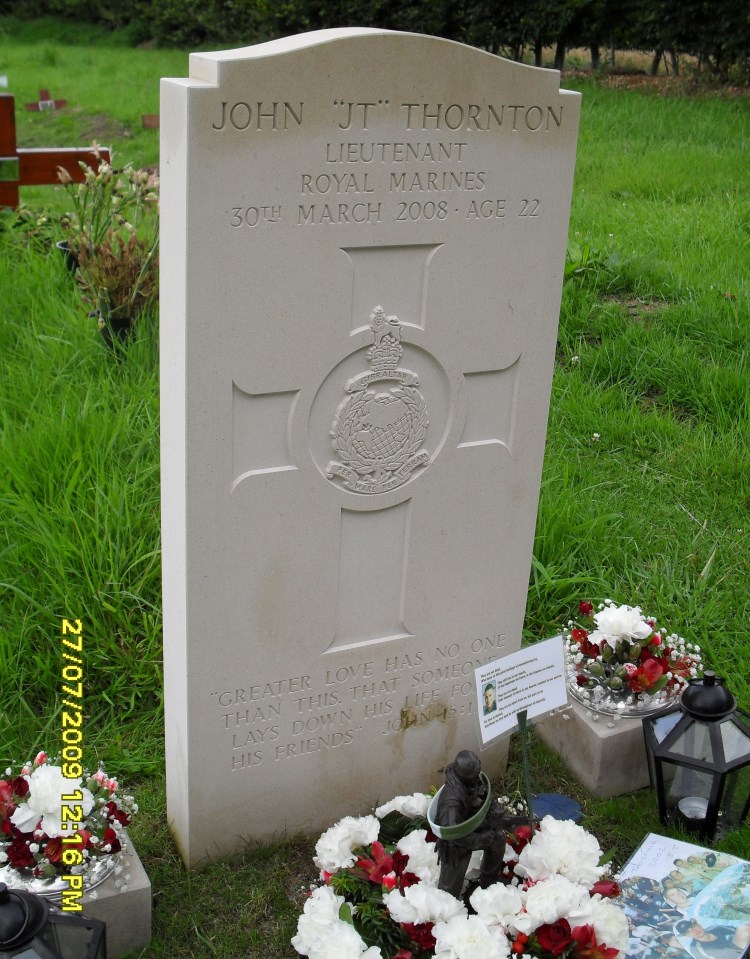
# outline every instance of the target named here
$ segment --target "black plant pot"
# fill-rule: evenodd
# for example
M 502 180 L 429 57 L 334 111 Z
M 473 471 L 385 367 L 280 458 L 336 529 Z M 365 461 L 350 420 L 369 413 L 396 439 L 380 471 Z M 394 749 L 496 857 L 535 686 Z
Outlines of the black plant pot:
M 100 332 L 107 347 L 114 351 L 120 349 L 126 345 L 133 332 L 133 325 L 131 317 L 114 317 L 110 315 L 104 319 L 97 310 L 88 315 L 97 319 Z
M 64 240 L 56 242 L 56 248 L 60 251 L 64 258 L 65 265 L 69 272 L 75 273 L 79 266 L 79 262 L 77 254 L 71 251 L 68 240 Z

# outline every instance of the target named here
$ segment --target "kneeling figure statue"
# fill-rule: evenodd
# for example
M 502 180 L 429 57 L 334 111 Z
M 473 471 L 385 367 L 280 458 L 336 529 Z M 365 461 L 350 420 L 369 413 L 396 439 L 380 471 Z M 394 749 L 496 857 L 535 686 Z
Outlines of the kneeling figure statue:
M 482 889 L 498 881 L 503 862 L 506 840 L 506 822 L 494 803 L 489 778 L 481 772 L 481 762 L 474 752 L 463 749 L 444 770 L 445 783 L 431 804 L 429 817 L 431 826 L 438 837 L 436 848 L 441 869 L 438 887 L 460 899 L 465 877 L 473 851 L 483 850 L 479 883 Z

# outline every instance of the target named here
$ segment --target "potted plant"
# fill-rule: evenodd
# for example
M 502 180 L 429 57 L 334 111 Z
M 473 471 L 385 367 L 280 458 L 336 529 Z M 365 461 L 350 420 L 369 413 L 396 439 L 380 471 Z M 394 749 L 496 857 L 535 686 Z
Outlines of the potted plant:
M 97 169 L 81 162 L 85 180 L 77 185 L 61 167 L 58 174 L 72 201 L 73 210 L 62 217 L 61 224 L 70 252 L 78 261 L 77 282 L 84 302 L 98 322 L 103 336 L 109 347 L 126 340 L 140 314 L 155 304 L 158 293 L 158 178 L 147 171 L 135 169 L 130 163 L 118 171 L 101 157 L 98 144 L 94 143 L 92 149 L 98 159 Z

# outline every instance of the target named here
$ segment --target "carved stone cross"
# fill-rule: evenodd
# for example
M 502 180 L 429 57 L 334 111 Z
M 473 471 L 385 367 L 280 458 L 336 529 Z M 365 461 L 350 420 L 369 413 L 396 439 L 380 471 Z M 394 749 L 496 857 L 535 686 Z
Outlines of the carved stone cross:
M 420 473 L 438 459 L 444 443 L 451 401 L 462 395 L 463 429 L 457 437 L 458 449 L 486 448 L 485 455 L 511 456 L 520 352 L 510 357 L 499 352 L 494 368 L 444 371 L 434 356 L 417 346 L 429 324 L 426 308 L 430 264 L 444 244 L 340 249 L 352 271 L 353 297 L 349 338 L 364 344 L 352 355 L 350 343 L 342 342 L 342 356 L 349 357 L 354 377 L 343 374 L 338 363 L 320 385 L 309 415 L 314 432 L 303 445 L 293 441 L 307 406 L 296 389 L 254 393 L 250 384 L 233 383 L 233 490 L 246 481 L 296 469 L 311 455 L 323 477 L 339 489 L 356 494 L 338 508 L 339 545 L 336 629 L 325 651 L 364 647 L 413 635 L 404 619 L 403 598 L 407 589 L 407 563 L 412 495 L 419 497 Z M 402 488 L 399 502 L 378 508 L 378 496 Z M 381 306 L 370 302 L 378 297 L 399 313 L 387 317 Z M 401 361 L 406 348 L 415 368 Z M 387 390 L 388 380 L 397 385 Z

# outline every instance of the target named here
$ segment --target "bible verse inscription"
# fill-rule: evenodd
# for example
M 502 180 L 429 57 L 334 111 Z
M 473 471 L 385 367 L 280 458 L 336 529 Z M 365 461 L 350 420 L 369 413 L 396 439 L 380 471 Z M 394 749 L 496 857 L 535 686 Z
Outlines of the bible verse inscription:
M 474 669 L 503 655 L 505 637 L 501 632 L 454 642 L 448 645 L 401 654 L 382 655 L 326 669 L 321 681 L 305 675 L 228 686 L 210 693 L 227 755 L 227 771 L 236 772 L 353 745 L 366 724 L 374 724 L 384 737 L 402 735 L 412 728 L 473 713 Z

